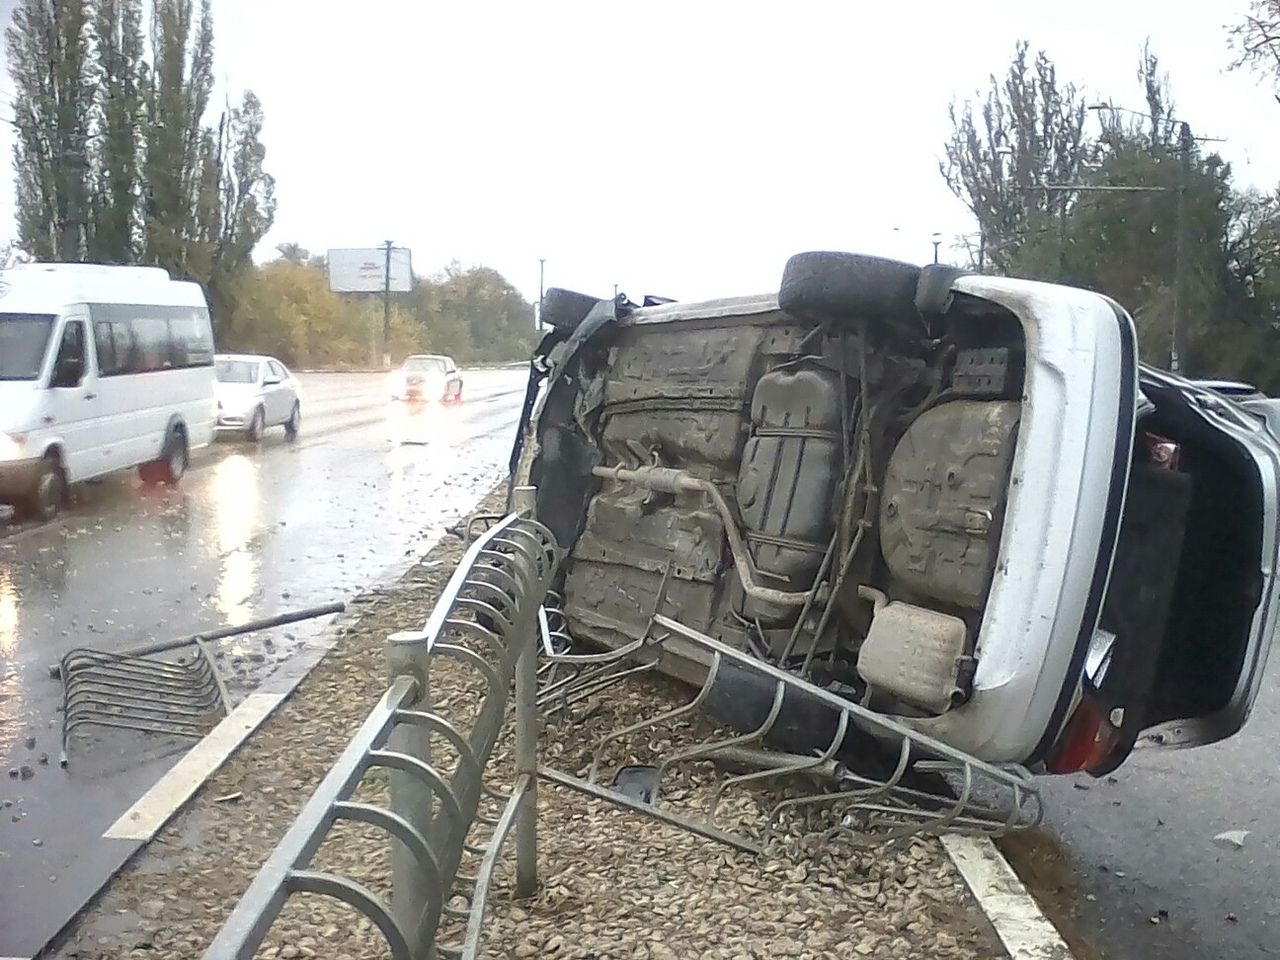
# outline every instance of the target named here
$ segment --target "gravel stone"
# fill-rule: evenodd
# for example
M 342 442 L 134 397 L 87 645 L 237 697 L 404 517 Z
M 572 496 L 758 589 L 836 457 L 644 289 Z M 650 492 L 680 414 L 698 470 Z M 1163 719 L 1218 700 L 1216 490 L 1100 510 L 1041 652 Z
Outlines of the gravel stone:
M 941 847 L 934 839 L 918 838 L 890 850 L 860 848 L 837 836 L 793 837 L 774 856 L 758 858 L 591 797 L 543 782 L 538 785 L 539 890 L 531 900 L 514 901 L 514 844 L 509 842 L 495 874 L 481 951 L 484 958 L 549 957 L 567 960 L 636 960 L 881 957 L 908 960 L 986 960 L 1007 955 Z M 464 549 L 451 536 L 393 586 L 366 594 L 357 620 L 290 698 L 86 910 L 51 957 L 66 960 L 144 957 L 153 960 L 199 959 L 265 860 L 387 686 L 383 647 L 387 634 L 423 623 Z M 256 956 L 265 960 L 319 957 L 364 960 L 389 956 L 386 945 L 369 920 L 345 904 L 312 895 L 290 897 Z M 581 777 L 589 766 L 601 733 L 616 728 L 619 719 L 655 715 L 688 700 L 688 692 L 669 680 L 646 678 L 546 721 L 541 738 L 542 762 Z M 337 872 L 386 898 L 390 892 L 390 843 L 378 828 L 342 821 L 331 830 L 312 861 L 312 869 Z M 648 743 L 612 743 L 601 756 L 601 770 L 651 761 L 707 721 L 683 718 L 647 733 Z M 432 707 L 447 714 L 474 700 L 482 682 L 451 660 L 432 664 Z M 693 764 L 675 770 L 661 800 L 686 814 L 706 804 L 718 781 L 714 768 Z M 781 795 L 776 785 L 724 800 L 718 819 L 747 833 Z M 513 737 L 508 726 L 493 753 L 491 787 L 510 789 Z M 386 771 L 372 770 L 352 799 L 385 805 L 390 787 Z M 505 483 L 479 505 L 479 512 L 500 512 Z M 461 936 L 462 926 L 445 924 L 440 942 Z M 443 750 L 431 758 L 438 768 L 457 760 Z

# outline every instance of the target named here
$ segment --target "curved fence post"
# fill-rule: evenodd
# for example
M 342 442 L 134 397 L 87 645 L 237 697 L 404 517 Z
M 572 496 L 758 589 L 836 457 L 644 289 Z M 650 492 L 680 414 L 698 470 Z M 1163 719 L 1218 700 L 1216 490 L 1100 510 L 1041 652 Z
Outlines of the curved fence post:
M 405 930 L 412 930 L 430 893 L 428 871 L 416 856 L 402 841 L 392 838 L 392 913 Z M 410 708 L 430 713 L 430 634 L 425 631 L 399 631 L 387 638 L 386 655 L 389 683 L 401 676 L 411 676 L 416 682 L 417 698 Z M 430 842 L 430 826 L 433 798 L 431 789 L 410 774 L 392 769 L 389 780 L 390 810 L 402 817 Z M 388 737 L 388 749 L 416 758 L 429 765 L 431 761 L 431 728 L 416 724 L 398 724 Z

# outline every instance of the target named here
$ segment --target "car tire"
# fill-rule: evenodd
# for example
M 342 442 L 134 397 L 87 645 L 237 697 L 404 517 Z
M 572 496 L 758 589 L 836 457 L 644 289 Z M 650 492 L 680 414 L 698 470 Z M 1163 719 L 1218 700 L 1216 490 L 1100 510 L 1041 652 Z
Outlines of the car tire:
M 246 432 L 246 436 L 249 441 L 253 443 L 257 443 L 261 441 L 265 432 L 265 414 L 263 408 L 259 407 L 255 410 Z
M 66 499 L 67 487 L 65 474 L 61 466 L 55 458 L 47 457 L 42 462 L 32 492 L 15 506 L 15 513 L 20 520 L 48 522 L 56 518 Z
M 922 273 L 919 267 L 904 262 L 859 254 L 817 251 L 798 254 L 790 258 L 785 267 L 778 294 L 779 307 L 789 313 L 840 322 L 867 320 L 891 327 L 897 332 L 916 337 L 927 332 L 914 302 Z
M 554 287 L 546 290 L 541 303 L 540 318 L 542 323 L 563 331 L 573 331 L 601 299 L 572 291 Z
M 165 484 L 171 486 L 176 486 L 184 476 L 189 463 L 189 448 L 185 433 L 182 429 L 176 427 L 171 429 L 164 443 L 159 459 L 139 467 L 139 474 L 144 483 L 151 485 Z
M 296 440 L 300 432 L 301 420 L 300 402 L 295 401 L 289 419 L 285 424 L 285 435 L 288 440 Z

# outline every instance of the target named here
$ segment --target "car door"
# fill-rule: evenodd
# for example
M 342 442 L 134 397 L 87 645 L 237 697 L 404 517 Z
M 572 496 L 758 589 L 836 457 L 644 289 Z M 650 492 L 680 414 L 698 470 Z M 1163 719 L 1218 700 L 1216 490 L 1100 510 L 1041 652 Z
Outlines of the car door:
M 1051 773 L 1085 769 L 1097 777 L 1112 772 L 1137 746 L 1196 747 L 1228 738 L 1243 727 L 1258 695 L 1273 639 L 1280 626 L 1280 437 L 1268 425 L 1267 413 L 1160 370 L 1142 366 L 1140 384 L 1146 410 L 1139 413 L 1139 437 L 1148 453 L 1134 461 L 1107 594 L 1086 658 L 1080 704 L 1064 739 L 1079 748 L 1049 762 Z M 1091 758 L 1085 767 L 1075 761 L 1084 754 Z
M 88 317 L 70 316 L 64 322 L 57 352 L 49 378 L 49 400 L 45 417 L 47 428 L 62 443 L 63 461 L 68 480 L 80 480 L 98 475 L 111 468 L 104 458 L 104 450 L 110 449 L 102 443 L 99 429 L 100 407 L 97 372 L 89 342 Z
M 283 402 L 282 407 L 282 421 L 289 421 L 294 405 L 299 402 L 300 391 L 297 379 L 293 373 L 281 363 L 277 363 L 282 375 L 281 393 Z
M 285 372 L 278 362 L 271 360 L 266 363 L 263 382 L 267 423 L 273 425 L 285 422 L 289 413 L 289 400 Z

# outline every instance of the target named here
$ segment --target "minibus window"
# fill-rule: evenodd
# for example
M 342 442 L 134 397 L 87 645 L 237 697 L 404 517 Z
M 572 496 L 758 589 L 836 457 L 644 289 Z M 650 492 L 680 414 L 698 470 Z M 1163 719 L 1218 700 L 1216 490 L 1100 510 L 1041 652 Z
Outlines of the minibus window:
M 62 341 L 53 372 L 53 387 L 64 388 L 78 386 L 83 380 L 86 369 L 85 354 L 85 325 L 79 321 L 67 322 L 64 328 Z
M 15 381 L 35 380 L 39 378 L 48 342 L 56 318 L 51 315 L 0 313 L 0 380 Z

